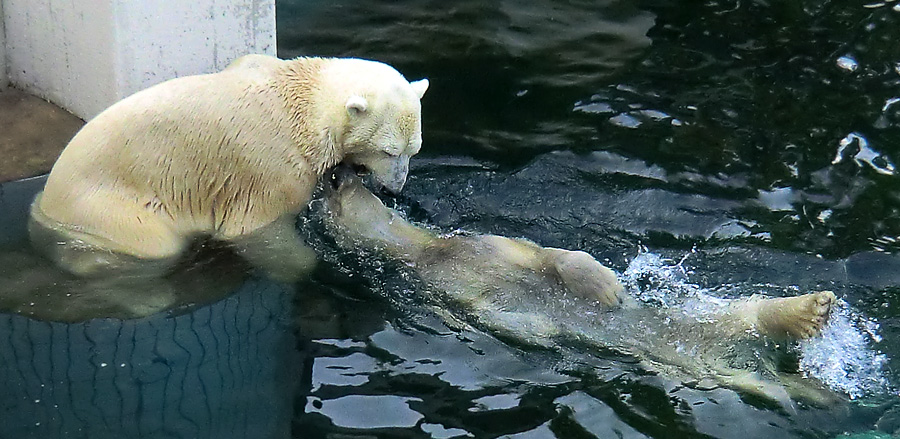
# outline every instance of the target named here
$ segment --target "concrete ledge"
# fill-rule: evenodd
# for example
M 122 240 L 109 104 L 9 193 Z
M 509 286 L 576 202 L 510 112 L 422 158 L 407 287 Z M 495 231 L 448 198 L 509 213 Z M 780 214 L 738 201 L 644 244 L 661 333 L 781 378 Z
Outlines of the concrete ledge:
M 6 89 L 8 85 L 7 62 L 4 21 L 3 6 L 3 0 L 0 0 L 0 92 Z
M 48 99 L 84 119 L 89 119 L 116 101 L 137 91 L 173 77 L 217 71 L 228 65 L 233 59 L 248 53 L 275 54 L 275 0 L 194 0 L 186 2 L 125 2 L 117 0 L 62 2 L 51 0 L 2 0 L 5 25 L 7 70 L 12 84 L 26 91 Z
M 81 120 L 51 103 L 13 88 L 8 88 L 0 93 L 0 169 L 0 183 L 46 173 L 50 170 L 62 150 L 83 124 Z

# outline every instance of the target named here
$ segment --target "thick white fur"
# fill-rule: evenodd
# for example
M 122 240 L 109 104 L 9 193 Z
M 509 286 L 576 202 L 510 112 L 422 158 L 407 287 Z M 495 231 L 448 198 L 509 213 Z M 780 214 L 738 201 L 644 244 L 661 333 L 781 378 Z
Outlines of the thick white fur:
M 208 235 L 215 239 L 239 242 L 257 233 L 264 235 L 247 246 L 251 254 L 264 254 L 259 245 L 285 239 L 296 241 L 302 259 L 310 256 L 292 230 L 292 218 L 304 209 L 320 176 L 341 160 L 366 166 L 389 188 L 399 189 L 405 180 L 409 157 L 421 148 L 421 98 L 428 86 L 427 79 L 410 83 L 392 67 L 378 62 L 355 59 L 301 58 L 286 61 L 263 55 L 248 55 L 237 60 L 223 72 L 174 79 L 141 91 L 111 106 L 88 123 L 69 143 L 52 169 L 45 189 L 32 206 L 33 228 L 49 232 L 62 247 L 50 250 L 66 267 L 76 272 L 88 273 L 109 262 L 106 253 L 156 260 L 177 257 L 194 235 Z M 95 250 L 83 258 L 83 249 Z

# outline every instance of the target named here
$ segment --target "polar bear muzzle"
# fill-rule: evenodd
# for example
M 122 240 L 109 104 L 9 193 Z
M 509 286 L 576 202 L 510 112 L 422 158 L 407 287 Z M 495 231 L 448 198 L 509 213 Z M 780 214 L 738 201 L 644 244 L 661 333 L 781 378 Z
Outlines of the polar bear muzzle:
M 392 156 L 386 155 L 366 161 L 365 168 L 371 173 L 372 177 L 386 189 L 393 194 L 398 194 L 402 189 L 405 184 L 409 168 L 410 155 L 406 154 L 396 156 Z

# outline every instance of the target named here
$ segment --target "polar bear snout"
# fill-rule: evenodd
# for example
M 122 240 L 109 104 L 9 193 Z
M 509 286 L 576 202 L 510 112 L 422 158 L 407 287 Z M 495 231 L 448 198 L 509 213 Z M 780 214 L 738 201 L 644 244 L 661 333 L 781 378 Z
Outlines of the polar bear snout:
M 386 190 L 392 194 L 399 194 L 405 184 L 409 168 L 410 154 L 390 155 L 380 151 L 374 153 L 352 154 L 347 156 L 342 163 L 347 165 L 351 165 L 356 170 L 358 175 L 366 174 L 373 180 Z

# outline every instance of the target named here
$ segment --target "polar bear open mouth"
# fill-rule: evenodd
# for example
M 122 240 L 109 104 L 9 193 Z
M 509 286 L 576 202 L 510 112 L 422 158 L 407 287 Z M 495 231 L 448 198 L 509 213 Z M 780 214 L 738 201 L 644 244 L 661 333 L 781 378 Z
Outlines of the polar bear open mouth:
M 373 180 L 366 177 L 371 173 L 363 165 L 354 165 L 341 163 L 334 167 L 327 180 L 330 185 L 331 189 L 339 189 L 345 183 L 355 177 L 358 177 L 363 180 Z
M 342 162 L 333 167 L 328 179 L 333 189 L 339 189 L 343 183 L 354 178 L 358 179 L 373 194 L 377 196 L 383 196 L 396 195 L 382 183 L 378 180 L 371 169 L 362 164 L 346 162 Z

